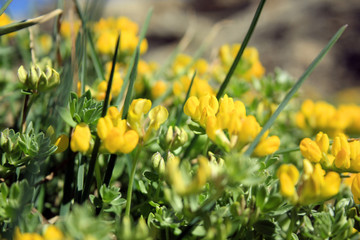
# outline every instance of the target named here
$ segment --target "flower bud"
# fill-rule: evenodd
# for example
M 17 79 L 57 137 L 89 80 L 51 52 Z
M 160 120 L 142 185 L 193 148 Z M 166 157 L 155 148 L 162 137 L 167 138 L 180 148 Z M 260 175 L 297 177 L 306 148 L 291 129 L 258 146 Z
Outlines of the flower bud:
M 170 126 L 167 131 L 165 139 L 166 141 L 166 147 L 167 145 L 170 150 L 175 150 L 180 147 L 184 145 L 187 141 L 188 140 L 188 136 L 186 132 L 183 128 L 177 128 L 179 127 L 175 126 L 176 127 Z
M 158 152 L 157 152 L 151 157 L 152 165 L 155 171 L 161 176 L 163 176 L 165 173 L 165 162 L 160 153 Z

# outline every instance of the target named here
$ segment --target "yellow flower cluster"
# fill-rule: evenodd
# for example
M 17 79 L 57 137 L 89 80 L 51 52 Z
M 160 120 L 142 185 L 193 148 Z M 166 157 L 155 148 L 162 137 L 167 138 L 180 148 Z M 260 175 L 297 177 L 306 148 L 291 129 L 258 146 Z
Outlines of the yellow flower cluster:
M 206 129 L 206 132 L 209 138 L 217 144 L 221 146 L 226 150 L 229 151 L 234 148 L 242 148 L 255 139 L 261 130 L 261 126 L 253 115 L 246 116 L 246 110 L 244 104 L 240 101 L 235 101 L 226 95 L 218 101 L 214 96 L 207 95 L 199 98 L 194 96 L 189 98 L 185 104 L 184 109 L 185 114 L 191 117 L 196 122 Z M 262 138 L 254 151 L 254 155 L 259 156 L 264 156 L 273 153 L 279 148 L 280 142 L 279 138 L 275 136 L 268 137 L 268 130 Z M 228 135 L 223 131 L 227 129 Z
M 141 139 L 145 142 L 151 138 L 156 130 L 158 130 L 163 123 L 167 120 L 169 114 L 166 108 L 162 106 L 157 106 L 151 109 L 152 104 L 150 100 L 146 99 L 136 99 L 132 101 L 132 102 L 129 108 L 128 116 L 127 118 L 128 122 L 132 129 L 136 131 Z M 144 117 L 148 112 L 148 119 Z M 147 127 L 148 120 L 151 120 Z
M 206 183 L 208 179 L 211 175 L 211 169 L 210 164 L 207 158 L 201 156 L 197 158 L 199 165 L 196 175 L 192 179 L 188 184 L 184 179 L 182 173 L 179 167 L 180 163 L 180 159 L 170 153 L 169 153 L 166 165 L 166 171 L 165 169 L 166 176 L 169 182 L 177 194 L 182 195 L 187 195 L 199 192 L 203 187 Z
M 53 225 L 49 225 L 46 229 L 43 235 L 41 235 L 37 233 L 21 233 L 19 228 L 16 228 L 15 231 L 13 239 L 16 240 L 64 240 L 66 239 L 62 232 L 55 226 Z
M 127 121 L 121 119 L 121 114 L 116 107 L 112 107 L 109 108 L 107 113 L 105 117 L 99 119 L 97 126 L 97 133 L 102 142 L 101 149 L 102 149 L 112 154 L 117 153 L 128 153 L 132 151 L 136 146 L 139 140 L 139 136 L 136 131 L 129 129 L 127 125 Z
M 117 18 L 113 18 L 101 19 L 96 24 L 95 22 L 94 30 L 98 37 L 97 36 L 96 46 L 100 53 L 105 54 L 113 54 L 115 44 L 119 33 L 121 33 L 120 44 L 120 48 L 122 52 L 128 52 L 130 53 L 134 51 L 138 43 L 139 39 L 137 35 L 139 30 L 138 25 L 129 19 L 125 17 L 121 17 Z M 148 46 L 145 38 L 140 45 L 140 54 L 145 53 Z
M 282 195 L 286 197 L 294 204 L 305 205 L 322 201 L 326 200 L 332 197 L 338 193 L 340 188 L 341 179 L 338 173 L 334 172 L 330 172 L 326 173 L 318 162 L 314 167 L 308 159 L 304 159 L 303 164 L 303 173 L 299 183 L 299 172 L 295 166 L 291 164 L 285 164 L 281 165 L 277 172 L 277 176 L 280 182 L 280 191 Z
M 335 136 L 331 149 L 329 154 L 330 147 L 328 135 L 322 132 L 319 132 L 316 137 L 315 141 L 308 138 L 304 138 L 300 143 L 300 150 L 303 156 L 310 161 L 314 163 L 319 163 L 325 168 L 331 168 L 343 171 L 347 171 L 360 172 L 360 142 L 357 140 L 352 140 L 349 142 L 347 138 L 344 134 L 340 133 Z
M 306 99 L 302 104 L 301 109 L 296 115 L 296 125 L 302 129 L 309 129 L 315 131 L 323 131 L 333 136 L 337 134 L 337 133 L 349 131 L 354 132 L 360 132 L 360 106 L 354 105 L 341 105 L 337 108 L 330 104 L 326 102 L 322 101 L 314 102 L 310 99 Z
M 241 61 L 235 73 L 237 76 L 248 81 L 250 81 L 253 77 L 257 78 L 261 78 L 265 73 L 265 69 L 262 65 L 259 59 L 259 54 L 256 48 L 252 47 L 246 47 L 242 56 Z M 241 46 L 240 44 L 234 44 L 231 46 L 227 44 L 220 47 L 219 56 L 221 60 L 221 65 L 222 71 L 227 72 L 234 60 Z

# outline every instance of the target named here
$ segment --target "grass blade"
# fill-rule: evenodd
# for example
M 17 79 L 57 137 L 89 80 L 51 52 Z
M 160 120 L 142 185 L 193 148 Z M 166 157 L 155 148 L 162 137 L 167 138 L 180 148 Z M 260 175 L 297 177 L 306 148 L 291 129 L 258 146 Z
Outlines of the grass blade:
M 57 16 L 63 12 L 61 9 L 57 9 L 53 11 L 44 15 L 42 15 L 38 17 L 17 22 L 6 25 L 2 27 L 0 27 L 0 36 L 13 32 L 15 32 L 28 27 L 41 23 L 45 22 Z
M 80 19 L 81 19 L 82 25 L 87 38 L 87 40 L 89 44 L 90 56 L 92 60 L 98 78 L 102 80 L 105 80 L 105 76 L 104 71 L 97 54 L 95 48 L 94 42 L 91 35 L 90 31 L 86 28 L 86 20 L 84 17 L 84 15 L 81 10 L 78 0 L 74 0 L 74 3 L 78 14 Z
M 84 202 L 86 198 L 88 198 L 89 193 L 93 178 L 96 162 L 100 145 L 100 140 L 99 136 L 97 136 L 95 142 L 89 165 L 88 174 L 87 174 L 83 193 L 82 197 L 81 202 Z M 106 114 L 110 97 L 110 93 L 114 74 L 117 56 L 119 48 L 120 38 L 120 34 L 117 39 L 116 45 L 115 52 L 113 57 L 112 66 L 108 83 L 107 89 L 102 111 L 102 116 L 103 118 Z
M 128 69 L 131 69 L 131 71 L 127 71 L 127 73 L 124 79 L 123 85 L 121 89 L 120 93 L 117 97 L 114 102 L 117 107 L 120 103 L 122 99 L 125 92 L 126 87 L 129 81 L 130 76 L 132 71 L 134 68 L 136 58 L 138 58 L 140 57 L 135 55 L 139 55 L 139 53 L 140 45 L 146 34 L 150 21 L 152 14 L 153 10 L 152 8 L 148 11 L 146 19 L 140 33 L 139 37 L 139 41 L 136 49 L 137 49 L 132 56 Z M 138 61 L 138 59 L 136 62 L 136 66 Z
M 195 71 L 192 77 L 189 88 L 186 95 L 185 99 L 181 108 L 182 109 L 178 109 L 177 118 L 175 126 L 178 126 L 180 123 L 181 118 L 185 104 L 190 95 L 190 94 L 194 80 L 197 72 Z
M 261 12 L 266 1 L 267 0 L 262 0 L 259 4 L 253 19 L 252 20 L 251 24 L 238 52 L 223 82 L 216 96 L 218 100 L 222 97 L 226 88 L 229 83 L 232 76 L 238 64 L 247 45 L 249 41 L 256 26 L 258 20 L 261 14 Z
M 7 2 L 1 7 L 0 12 L 0 17 L 2 15 L 9 5 L 13 0 L 7 0 Z
M 337 32 L 308 67 L 301 77 L 298 80 L 279 105 L 277 109 L 276 110 L 263 127 L 259 134 L 256 136 L 255 140 L 251 143 L 249 147 L 246 151 L 245 154 L 249 156 L 252 154 L 255 148 L 259 142 L 264 133 L 271 127 L 278 116 L 285 107 L 292 97 L 298 90 L 303 83 L 308 77 L 310 75 L 317 65 L 332 47 L 335 43 L 340 37 L 344 31 L 346 29 L 347 25 L 343 25 Z
M 132 92 L 135 80 L 136 80 L 137 72 L 137 67 L 139 59 L 139 47 L 137 47 L 135 51 L 135 59 L 133 67 L 131 70 L 129 79 L 130 79 L 127 92 L 125 99 L 123 108 L 122 119 L 125 119 L 127 116 L 128 110 L 131 102 L 132 96 Z

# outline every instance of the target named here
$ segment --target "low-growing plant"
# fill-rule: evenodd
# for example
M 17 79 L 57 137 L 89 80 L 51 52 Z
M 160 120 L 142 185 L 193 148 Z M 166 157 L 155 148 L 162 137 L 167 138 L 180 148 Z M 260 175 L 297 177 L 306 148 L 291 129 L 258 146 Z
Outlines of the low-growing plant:
M 143 60 L 142 55 L 148 48 L 146 33 L 152 14 L 150 10 L 140 32 L 138 24 L 125 17 L 89 19 L 97 1 L 88 1 L 83 8 L 77 0 L 73 1 L 78 20 L 63 21 L 58 14 L 63 13 L 61 1 L 58 9 L 39 17 L 15 23 L 4 12 L 12 0 L 7 0 L 0 10 L 0 103 L 5 110 L 0 112 L 0 232 L 3 239 L 358 239 L 360 227 L 360 142 L 357 136 L 359 132 L 360 106 L 344 105 L 336 107 L 325 102 L 304 101 L 301 106 L 298 90 L 320 61 L 333 46 L 347 26 L 340 28 L 296 82 L 282 69 L 275 69 L 274 73 L 266 73 L 257 49 L 248 45 L 266 0 L 261 0 L 242 44 L 223 45 L 213 63 L 201 57 L 207 42 L 192 56 L 179 53 L 179 46 L 163 66 Z M 55 18 L 53 34 L 43 33 L 41 23 Z

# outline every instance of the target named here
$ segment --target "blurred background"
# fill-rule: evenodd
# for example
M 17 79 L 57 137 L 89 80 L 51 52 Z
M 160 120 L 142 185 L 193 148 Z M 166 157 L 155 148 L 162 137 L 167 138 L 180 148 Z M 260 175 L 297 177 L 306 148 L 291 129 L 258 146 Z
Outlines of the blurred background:
M 296 79 L 300 77 L 302 73 L 340 27 L 345 24 L 349 25 L 345 32 L 338 42 L 318 66 L 302 88 L 303 94 L 316 99 L 323 98 L 331 102 L 339 96 L 338 91 L 349 89 L 341 93 L 343 101 L 351 100 L 359 103 L 360 95 L 359 83 L 360 79 L 360 0 L 354 0 L 340 1 L 336 0 L 272 0 L 266 2 L 263 11 L 249 45 L 258 48 L 260 59 L 268 73 L 279 67 L 285 70 Z M 152 6 L 154 10 L 147 35 L 150 47 L 144 59 L 163 63 L 183 38 L 184 53 L 193 55 L 199 47 L 208 44 L 203 57 L 209 60 L 216 55 L 218 47 L 226 43 L 241 43 L 250 24 L 259 2 L 252 0 L 117 0 L 99 1 L 93 0 L 96 11 L 92 11 L 90 17 L 97 21 L 100 17 L 121 16 L 126 16 L 135 21 L 141 26 L 145 19 L 147 12 Z M 13 0 L 7 12 L 16 20 L 29 18 L 56 8 L 58 0 Z M 73 1 L 67 0 L 62 2 L 65 9 L 71 9 Z M 0 0 L 2 4 L 6 1 Z

